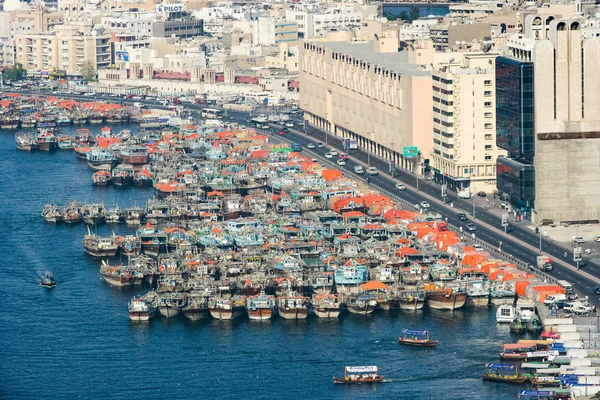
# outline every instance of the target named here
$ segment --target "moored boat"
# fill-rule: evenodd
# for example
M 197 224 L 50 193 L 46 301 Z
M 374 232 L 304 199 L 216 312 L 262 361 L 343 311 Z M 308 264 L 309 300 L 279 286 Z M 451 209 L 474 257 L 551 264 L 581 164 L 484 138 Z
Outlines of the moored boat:
M 466 304 L 467 294 L 464 292 L 460 292 L 456 291 L 451 288 L 445 289 L 432 292 L 428 292 L 426 295 L 427 302 L 430 308 L 434 309 L 445 310 L 454 310 L 462 307 Z
M 246 306 L 250 320 L 257 320 L 259 321 L 268 320 L 272 318 L 276 309 L 276 304 L 275 297 L 270 295 L 266 295 L 263 291 L 257 295 L 248 297 L 247 301 Z
M 312 302 L 312 308 L 315 315 L 320 318 L 338 318 L 340 313 L 341 298 L 340 294 L 326 293 L 324 294 L 313 294 L 311 304 Z
M 281 317 L 285 319 L 306 319 L 308 315 L 309 306 L 309 302 L 307 298 L 296 293 L 288 293 L 287 295 L 281 296 L 277 298 L 277 306 L 278 312 Z
M 109 183 L 111 179 L 111 174 L 107 171 L 105 170 L 101 170 L 96 172 L 92 175 L 92 184 L 95 186 L 105 186 Z
M 159 312 L 165 317 L 169 318 L 174 317 L 180 314 L 182 310 L 186 305 L 186 297 L 183 293 L 177 292 L 164 292 L 159 294 Z
M 128 186 L 133 184 L 134 180 L 135 172 L 132 165 L 124 164 L 120 164 L 112 170 L 111 176 L 111 180 L 114 185 L 119 186 Z
M 36 137 L 37 149 L 44 151 L 52 151 L 58 149 L 58 142 L 56 136 L 49 130 L 43 129 Z
M 425 303 L 425 292 L 404 292 L 399 294 L 397 298 L 398 303 L 400 310 L 414 311 L 422 309 Z
M 37 144 L 35 139 L 32 135 L 28 134 L 21 134 L 15 136 L 16 145 L 18 150 L 27 151 L 31 151 L 37 148 Z
M 482 376 L 482 379 L 487 380 L 509 383 L 518 384 L 524 383 L 527 379 L 519 374 L 519 369 L 517 365 L 511 364 L 489 363 L 486 366 L 486 370 Z
M 348 311 L 354 314 L 365 315 L 371 314 L 377 307 L 377 303 L 376 298 L 373 294 L 367 293 L 360 294 L 352 294 L 346 297 L 345 298 L 345 303 Z
M 115 158 L 112 152 L 98 148 L 92 148 L 91 151 L 87 152 L 86 155 L 87 162 L 89 167 L 94 170 L 110 170 L 115 162 Z
M 242 315 L 246 308 L 246 298 L 243 296 L 234 296 L 230 298 L 227 298 L 219 296 L 211 296 L 209 299 L 209 311 L 212 317 L 218 320 L 229 320 L 234 319 Z
M 514 306 L 510 305 L 500 305 L 497 310 L 496 313 L 496 321 L 499 323 L 510 323 L 515 320 L 516 316 L 516 311 Z
M 86 253 L 93 257 L 99 258 L 114 257 L 116 254 L 119 248 L 118 244 L 111 237 L 107 238 L 100 237 L 96 234 L 92 234 L 88 228 L 88 234 L 84 236 L 83 241 L 83 246 Z
M 48 222 L 55 223 L 59 222 L 63 220 L 63 214 L 60 209 L 58 205 L 54 204 L 47 204 L 43 206 L 42 214 L 41 214 L 44 219 Z
M 198 320 L 210 317 L 209 302 L 210 293 L 204 292 L 199 292 L 193 291 L 187 294 L 187 303 L 182 309 L 183 313 L 185 317 L 191 320 Z
M 128 313 L 131 320 L 138 322 L 143 321 L 147 321 L 151 319 L 156 315 L 157 307 L 157 296 L 154 292 L 150 292 L 143 296 L 137 296 L 132 299 L 129 303 L 128 308 Z

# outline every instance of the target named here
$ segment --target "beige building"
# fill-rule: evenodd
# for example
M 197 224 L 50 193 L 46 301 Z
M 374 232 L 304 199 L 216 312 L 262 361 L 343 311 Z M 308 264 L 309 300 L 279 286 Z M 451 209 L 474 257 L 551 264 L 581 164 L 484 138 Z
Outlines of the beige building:
M 418 146 L 421 160 L 428 157 L 432 150 L 432 87 L 431 73 L 428 69 L 433 60 L 434 49 L 430 41 L 412 48 L 399 51 L 399 40 L 396 32 L 386 32 L 385 36 L 379 36 L 372 42 L 341 42 L 309 41 L 301 43 L 300 56 L 300 103 L 305 112 L 305 118 L 311 124 L 338 136 L 357 140 L 360 147 L 368 150 L 380 157 L 394 160 L 399 166 L 414 168 L 417 164 L 417 158 L 403 159 L 403 147 Z
M 492 192 L 496 186 L 496 161 L 499 151 L 496 145 L 495 114 L 495 81 L 494 64 L 496 54 L 482 53 L 455 53 L 455 57 L 448 62 L 436 65 L 432 71 L 433 89 L 433 151 L 431 155 L 431 166 L 438 181 L 445 184 L 452 190 L 470 189 L 472 194 L 479 191 Z
M 65 70 L 67 74 L 77 74 L 81 72 L 81 67 L 88 62 L 96 69 L 108 67 L 111 63 L 111 52 L 110 35 L 103 35 L 90 33 L 84 34 L 76 27 L 65 25 L 57 25 L 54 32 L 31 34 L 19 34 L 15 36 L 15 62 L 20 63 L 28 70 L 35 71 Z
M 600 220 L 600 188 L 597 171 L 600 167 L 600 69 L 600 38 L 581 40 L 581 22 L 576 20 L 542 19 L 542 25 L 545 29 L 545 39 L 536 42 L 531 55 L 534 66 L 535 130 L 535 209 L 540 220 L 567 221 Z

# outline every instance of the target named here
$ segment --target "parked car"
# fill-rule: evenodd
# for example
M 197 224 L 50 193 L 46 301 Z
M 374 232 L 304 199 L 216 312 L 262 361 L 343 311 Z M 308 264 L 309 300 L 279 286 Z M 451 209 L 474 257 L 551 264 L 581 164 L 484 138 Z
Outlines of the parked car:
M 580 244 L 585 243 L 585 239 L 584 241 L 583 237 L 579 236 L 574 236 L 573 239 L 572 239 L 574 243 L 576 243 Z
M 472 232 L 477 230 L 475 229 L 477 229 L 475 224 L 471 222 L 469 223 L 467 223 L 466 226 L 467 230 Z
M 594 239 L 595 242 L 600 242 L 600 236 L 595 236 Z
M 476 248 L 474 249 L 478 251 L 482 251 L 484 250 L 482 246 L 478 244 L 474 244 L 473 247 Z
M 288 122 L 284 125 L 287 127 L 292 127 L 294 126 L 293 122 Z
M 486 197 L 486 193 L 483 191 L 479 191 L 477 194 L 477 196 L 482 197 Z
M 315 144 L 311 143 L 308 143 L 307 146 L 308 149 L 313 149 L 315 148 Z
M 573 309 L 573 313 L 579 315 L 587 314 L 591 312 L 592 310 L 592 308 L 590 306 L 586 305 L 579 305 Z
M 468 219 L 465 213 L 460 213 L 456 215 L 460 221 L 467 221 Z
M 406 189 L 405 185 L 400 183 L 396 183 L 395 188 L 400 191 L 402 191 L 406 190 Z

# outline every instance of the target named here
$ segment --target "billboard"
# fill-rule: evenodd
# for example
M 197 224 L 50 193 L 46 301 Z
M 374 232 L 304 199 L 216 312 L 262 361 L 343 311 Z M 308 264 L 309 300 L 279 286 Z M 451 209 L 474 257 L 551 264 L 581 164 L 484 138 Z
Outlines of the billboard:
M 406 158 L 414 158 L 418 156 L 419 152 L 419 151 L 417 146 L 405 146 L 407 147 L 403 147 L 403 157 Z
M 115 61 L 118 62 L 129 62 L 129 53 L 126 51 L 115 51 Z
M 183 4 L 161 4 L 156 6 L 156 11 L 160 13 L 167 12 L 165 13 L 177 12 L 181 12 L 185 9 Z

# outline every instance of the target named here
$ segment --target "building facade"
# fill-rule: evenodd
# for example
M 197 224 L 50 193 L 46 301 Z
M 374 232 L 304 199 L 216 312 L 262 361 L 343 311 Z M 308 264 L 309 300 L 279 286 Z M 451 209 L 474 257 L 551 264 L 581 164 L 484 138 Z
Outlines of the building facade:
M 163 21 L 157 21 L 152 23 L 151 32 L 151 36 L 156 37 L 172 37 L 187 38 L 199 36 L 204 36 L 203 24 L 203 20 L 188 16 L 183 16 L 179 17 L 169 16 L 169 18 Z
M 110 35 L 91 34 L 82 34 L 77 27 L 63 25 L 55 27 L 57 31 L 37 34 L 20 34 L 15 36 L 15 62 L 22 64 L 25 69 L 32 71 L 64 70 L 68 74 L 80 74 L 82 66 L 88 63 L 95 69 L 108 67 L 112 62 Z
M 497 187 L 499 191 L 509 196 L 512 204 L 519 210 L 528 211 L 534 207 L 535 193 L 535 168 L 533 163 L 535 154 L 534 101 L 534 67 L 532 62 L 506 57 L 497 57 L 496 62 L 496 141 L 499 148 L 504 149 L 508 155 L 497 159 Z
M 597 183 L 597 169 L 600 165 L 600 77 L 598 71 L 598 60 L 600 56 L 600 38 L 582 39 L 581 23 L 577 20 L 557 18 L 551 15 L 526 15 L 523 35 L 515 35 L 509 42 L 509 59 L 520 61 L 499 66 L 505 70 L 502 86 L 506 87 L 505 104 L 498 107 L 520 109 L 520 125 L 505 124 L 505 128 L 499 134 L 498 144 L 508 149 L 510 158 L 498 160 L 499 179 L 498 188 L 510 194 L 513 200 L 529 196 L 535 199 L 530 203 L 532 218 L 536 224 L 549 223 L 595 221 L 600 219 L 600 187 Z M 531 102 L 515 99 L 527 93 L 533 85 L 533 128 L 528 122 Z M 531 67 L 528 63 L 532 63 L 533 79 L 529 77 Z M 533 146 L 530 133 L 533 129 Z
M 473 194 L 482 191 L 490 193 L 496 189 L 496 158 L 504 151 L 499 151 L 496 144 L 495 79 L 494 64 L 495 54 L 485 53 L 468 53 L 461 56 L 457 54 L 458 60 L 440 64 L 435 67 L 432 74 L 433 86 L 433 151 L 431 155 L 431 165 L 438 182 L 447 185 L 449 189 L 458 191 L 468 188 Z
M 428 48 L 416 48 L 398 51 L 399 41 L 397 37 L 379 37 L 373 42 L 302 42 L 300 56 L 300 102 L 308 122 L 335 135 L 356 140 L 361 147 L 380 157 L 388 159 L 406 168 L 414 168 L 430 155 L 432 148 L 432 95 L 431 72 L 425 67 L 433 60 L 433 49 L 430 43 Z M 404 158 L 403 149 L 412 146 L 417 146 L 421 156 L 417 158 Z

